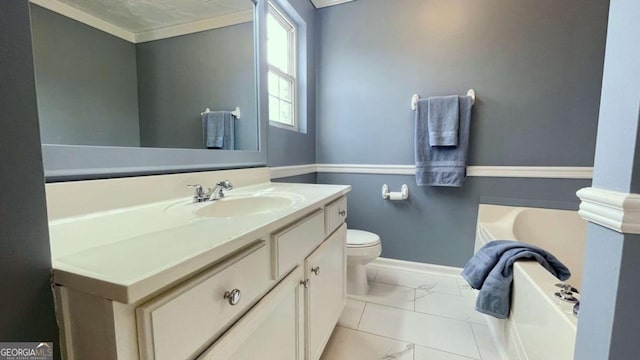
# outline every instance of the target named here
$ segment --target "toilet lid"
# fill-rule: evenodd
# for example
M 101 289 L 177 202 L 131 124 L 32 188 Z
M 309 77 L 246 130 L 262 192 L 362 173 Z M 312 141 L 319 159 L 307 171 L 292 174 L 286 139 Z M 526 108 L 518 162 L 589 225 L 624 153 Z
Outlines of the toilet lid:
M 380 243 L 380 239 L 378 235 L 367 231 L 349 229 L 347 232 L 347 245 L 350 247 L 363 247 L 374 246 Z

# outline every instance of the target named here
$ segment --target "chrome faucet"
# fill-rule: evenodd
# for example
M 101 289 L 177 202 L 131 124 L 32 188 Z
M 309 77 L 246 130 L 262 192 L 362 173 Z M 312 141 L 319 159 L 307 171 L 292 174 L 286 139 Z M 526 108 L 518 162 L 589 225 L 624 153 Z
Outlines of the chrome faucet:
M 214 188 L 209 188 L 206 193 L 203 188 L 200 184 L 188 185 L 189 187 L 193 187 L 195 192 L 193 198 L 193 203 L 198 203 L 208 201 L 212 201 L 222 199 L 225 195 L 224 190 L 233 190 L 233 184 L 227 180 L 223 180 L 225 181 L 218 182 Z
M 232 190 L 233 188 L 233 184 L 227 180 L 223 180 L 225 181 L 218 182 L 213 190 L 209 189 L 208 197 L 209 195 L 209 200 L 213 201 L 214 200 L 218 200 L 224 198 L 225 195 L 223 191 L 226 190 Z

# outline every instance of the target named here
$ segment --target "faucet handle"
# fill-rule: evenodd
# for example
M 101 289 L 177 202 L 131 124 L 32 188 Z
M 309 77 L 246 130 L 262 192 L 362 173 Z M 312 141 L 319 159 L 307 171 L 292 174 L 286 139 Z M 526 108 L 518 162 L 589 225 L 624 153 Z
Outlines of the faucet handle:
M 194 188 L 196 195 L 200 195 L 204 194 L 204 192 L 203 187 L 199 184 L 194 184 L 192 185 L 187 185 L 187 187 L 191 187 Z
M 202 202 L 203 201 L 207 199 L 207 196 L 204 191 L 202 186 L 199 184 L 195 184 L 193 185 L 188 185 L 186 186 L 194 188 L 195 192 L 193 197 L 194 203 Z
M 578 289 L 577 289 L 570 284 L 564 283 L 559 283 L 555 284 L 555 286 L 561 288 L 561 292 L 568 293 L 579 293 Z

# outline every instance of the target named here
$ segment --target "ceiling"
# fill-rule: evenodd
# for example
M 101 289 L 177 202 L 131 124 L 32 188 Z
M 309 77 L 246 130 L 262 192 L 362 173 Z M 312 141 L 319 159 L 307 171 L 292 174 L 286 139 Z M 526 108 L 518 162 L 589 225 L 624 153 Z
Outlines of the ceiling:
M 196 21 L 250 11 L 254 6 L 252 0 L 90 0 L 56 0 L 78 10 L 107 22 L 132 33 L 141 33 L 188 23 Z

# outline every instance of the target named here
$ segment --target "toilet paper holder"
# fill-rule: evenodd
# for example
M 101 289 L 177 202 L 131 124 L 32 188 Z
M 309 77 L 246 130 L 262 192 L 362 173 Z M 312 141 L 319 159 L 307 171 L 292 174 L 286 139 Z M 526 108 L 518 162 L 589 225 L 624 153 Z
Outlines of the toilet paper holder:
M 391 192 L 389 191 L 389 187 L 386 183 L 382 187 L 382 195 L 383 199 L 396 200 L 405 200 L 408 198 L 409 194 L 409 190 L 407 185 L 403 184 L 400 192 Z

